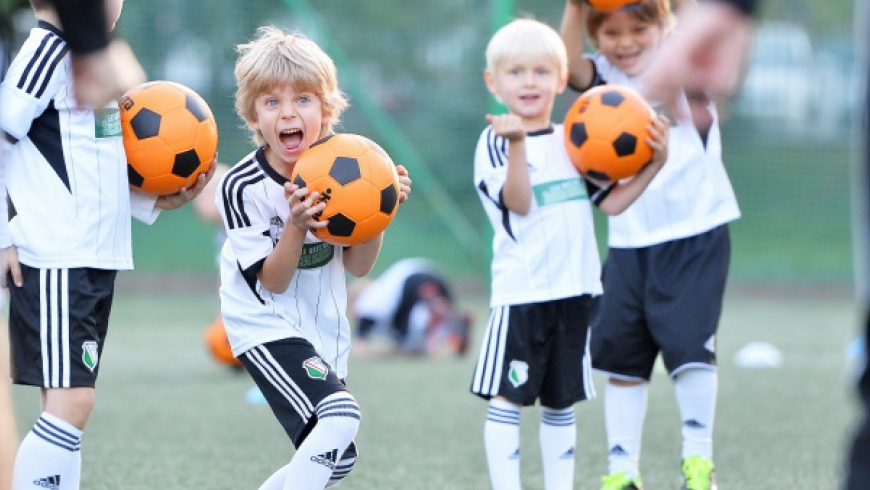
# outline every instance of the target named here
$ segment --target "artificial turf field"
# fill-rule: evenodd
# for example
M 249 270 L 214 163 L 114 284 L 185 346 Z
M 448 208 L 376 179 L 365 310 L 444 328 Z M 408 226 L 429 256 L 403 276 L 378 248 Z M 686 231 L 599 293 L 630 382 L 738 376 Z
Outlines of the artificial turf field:
M 202 342 L 202 330 L 218 311 L 216 296 L 169 286 L 163 295 L 127 287 L 120 281 L 107 350 L 103 358 L 97 405 L 83 441 L 83 488 L 90 490 L 218 490 L 255 489 L 270 473 L 290 460 L 292 447 L 266 405 L 248 405 L 243 397 L 252 384 L 246 374 L 234 373 L 210 361 Z M 714 448 L 718 482 L 722 490 L 836 490 L 844 453 L 856 412 L 846 346 L 856 334 L 857 311 L 849 292 L 782 292 L 730 289 L 719 336 L 720 386 Z M 362 453 L 356 468 L 340 488 L 349 489 L 487 489 L 488 481 L 482 438 L 486 404 L 467 392 L 486 311 L 484 295 L 462 295 L 478 315 L 472 354 L 463 359 L 351 359 L 349 385 L 364 411 L 358 442 Z M 660 371 L 653 380 L 643 444 L 642 473 L 647 490 L 679 489 L 679 421 L 670 381 Z M 603 424 L 603 379 L 595 378 L 599 398 L 578 405 L 575 489 L 597 489 L 600 476 L 606 471 L 606 447 Z M 536 407 L 522 411 L 522 469 L 525 489 L 543 488 L 537 438 L 539 415 Z M 745 369 L 734 364 L 735 351 L 752 340 L 772 343 L 782 351 L 785 361 L 779 369 Z M 36 389 L 16 387 L 14 393 L 20 435 L 30 428 L 38 409 Z

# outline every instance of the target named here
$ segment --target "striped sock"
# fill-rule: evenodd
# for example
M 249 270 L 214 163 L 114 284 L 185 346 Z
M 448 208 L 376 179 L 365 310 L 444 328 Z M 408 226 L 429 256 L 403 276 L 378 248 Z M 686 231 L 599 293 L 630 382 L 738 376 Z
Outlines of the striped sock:
M 574 408 L 573 406 L 563 409 L 555 409 L 547 407 L 542 407 L 542 415 L 539 435 L 544 472 L 545 488 L 549 490 L 563 489 L 568 490 L 573 489 L 576 433 Z
M 520 407 L 503 399 L 490 399 L 484 431 L 485 446 L 489 471 L 493 489 L 500 490 L 517 490 L 521 489 L 520 478 Z
M 68 423 L 44 411 L 21 443 L 18 450 L 13 475 L 13 488 L 25 488 L 36 487 L 56 490 L 61 489 L 78 490 L 78 477 L 80 470 L 80 448 L 82 431 Z

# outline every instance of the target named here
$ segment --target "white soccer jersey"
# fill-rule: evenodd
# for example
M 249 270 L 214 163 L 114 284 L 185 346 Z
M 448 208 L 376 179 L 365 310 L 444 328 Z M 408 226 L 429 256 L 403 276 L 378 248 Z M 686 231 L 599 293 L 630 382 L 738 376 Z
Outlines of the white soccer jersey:
M 713 124 L 709 131 L 706 147 L 690 117 L 671 122 L 668 160 L 637 200 L 621 214 L 609 218 L 608 245 L 613 248 L 639 248 L 696 235 L 739 218 L 740 214 L 735 195 L 723 163 L 721 137 L 715 105 L 711 103 L 709 107 L 713 117 Z M 592 84 L 614 83 L 640 89 L 640 79 L 629 77 L 608 62 L 603 54 L 585 55 L 595 63 L 597 78 Z M 685 114 L 689 113 L 687 100 L 683 94 L 679 101 Z
M 350 348 L 350 329 L 346 314 L 347 299 L 345 270 L 343 264 L 343 248 L 323 242 L 309 232 L 306 237 L 298 268 L 287 290 L 282 293 L 268 292 L 258 280 L 257 273 L 279 239 L 290 213 L 283 186 L 287 179 L 276 172 L 267 162 L 261 149 L 250 154 L 228 171 L 219 184 L 215 199 L 222 216 L 227 235 L 220 257 L 221 284 L 220 291 L 222 316 L 233 353 L 237 356 L 260 344 L 287 338 L 303 338 L 309 341 L 324 360 L 330 364 L 340 378 L 347 377 L 347 361 Z
M 496 135 L 491 126 L 484 130 L 477 144 L 474 167 L 474 181 L 480 198 L 494 230 L 490 306 L 531 303 L 588 294 L 600 294 L 602 290 L 600 279 L 600 261 L 594 232 L 591 206 L 585 181 L 571 163 L 564 148 L 564 132 L 561 125 L 555 125 L 547 130 L 528 134 L 525 143 L 533 197 L 529 214 L 523 216 L 510 212 L 502 201 L 502 190 L 506 179 L 508 142 L 505 138 Z
M 0 128 L 13 143 L 3 162 L 8 191 L 18 215 L 10 223 L 12 239 L 22 263 L 39 268 L 61 268 L 84 267 L 121 270 L 132 268 L 131 215 L 150 223 L 157 217 L 154 197 L 130 190 L 118 109 L 116 103 L 96 112 L 77 105 L 72 92 L 72 71 L 67 47 L 59 30 L 41 20 L 30 34 L 12 63 L 0 88 Z

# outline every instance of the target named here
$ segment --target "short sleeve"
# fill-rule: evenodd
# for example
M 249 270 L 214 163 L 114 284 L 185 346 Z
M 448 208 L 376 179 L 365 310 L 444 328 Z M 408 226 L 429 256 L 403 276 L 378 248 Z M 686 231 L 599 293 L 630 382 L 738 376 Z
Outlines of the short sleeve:
M 62 84 L 62 74 L 67 68 L 65 58 L 68 50 L 64 41 L 52 32 L 44 30 L 35 30 L 23 45 L 18 55 L 14 58 L 0 87 L 0 128 L 15 140 L 23 139 L 29 131 L 33 120 L 43 113 Z
M 493 202 L 498 208 L 504 208 L 501 199 L 501 193 L 505 183 L 508 159 L 508 143 L 506 139 L 496 135 L 491 126 L 487 127 L 481 135 L 476 148 L 474 162 L 474 172 L 475 186 L 481 197 Z
M 270 234 L 270 217 L 262 214 L 250 195 L 250 186 L 245 187 L 240 193 L 231 192 L 228 174 L 220 182 L 215 198 L 227 236 L 227 240 L 243 272 L 247 276 L 256 275 L 266 257 L 270 254 L 274 247 Z

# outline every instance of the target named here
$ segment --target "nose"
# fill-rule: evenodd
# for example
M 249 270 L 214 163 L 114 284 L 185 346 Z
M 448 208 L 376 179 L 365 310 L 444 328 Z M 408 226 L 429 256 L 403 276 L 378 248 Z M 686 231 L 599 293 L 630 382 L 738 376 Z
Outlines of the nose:
M 281 109 L 281 117 L 284 119 L 291 119 L 296 117 L 297 113 L 293 104 L 282 104 Z

